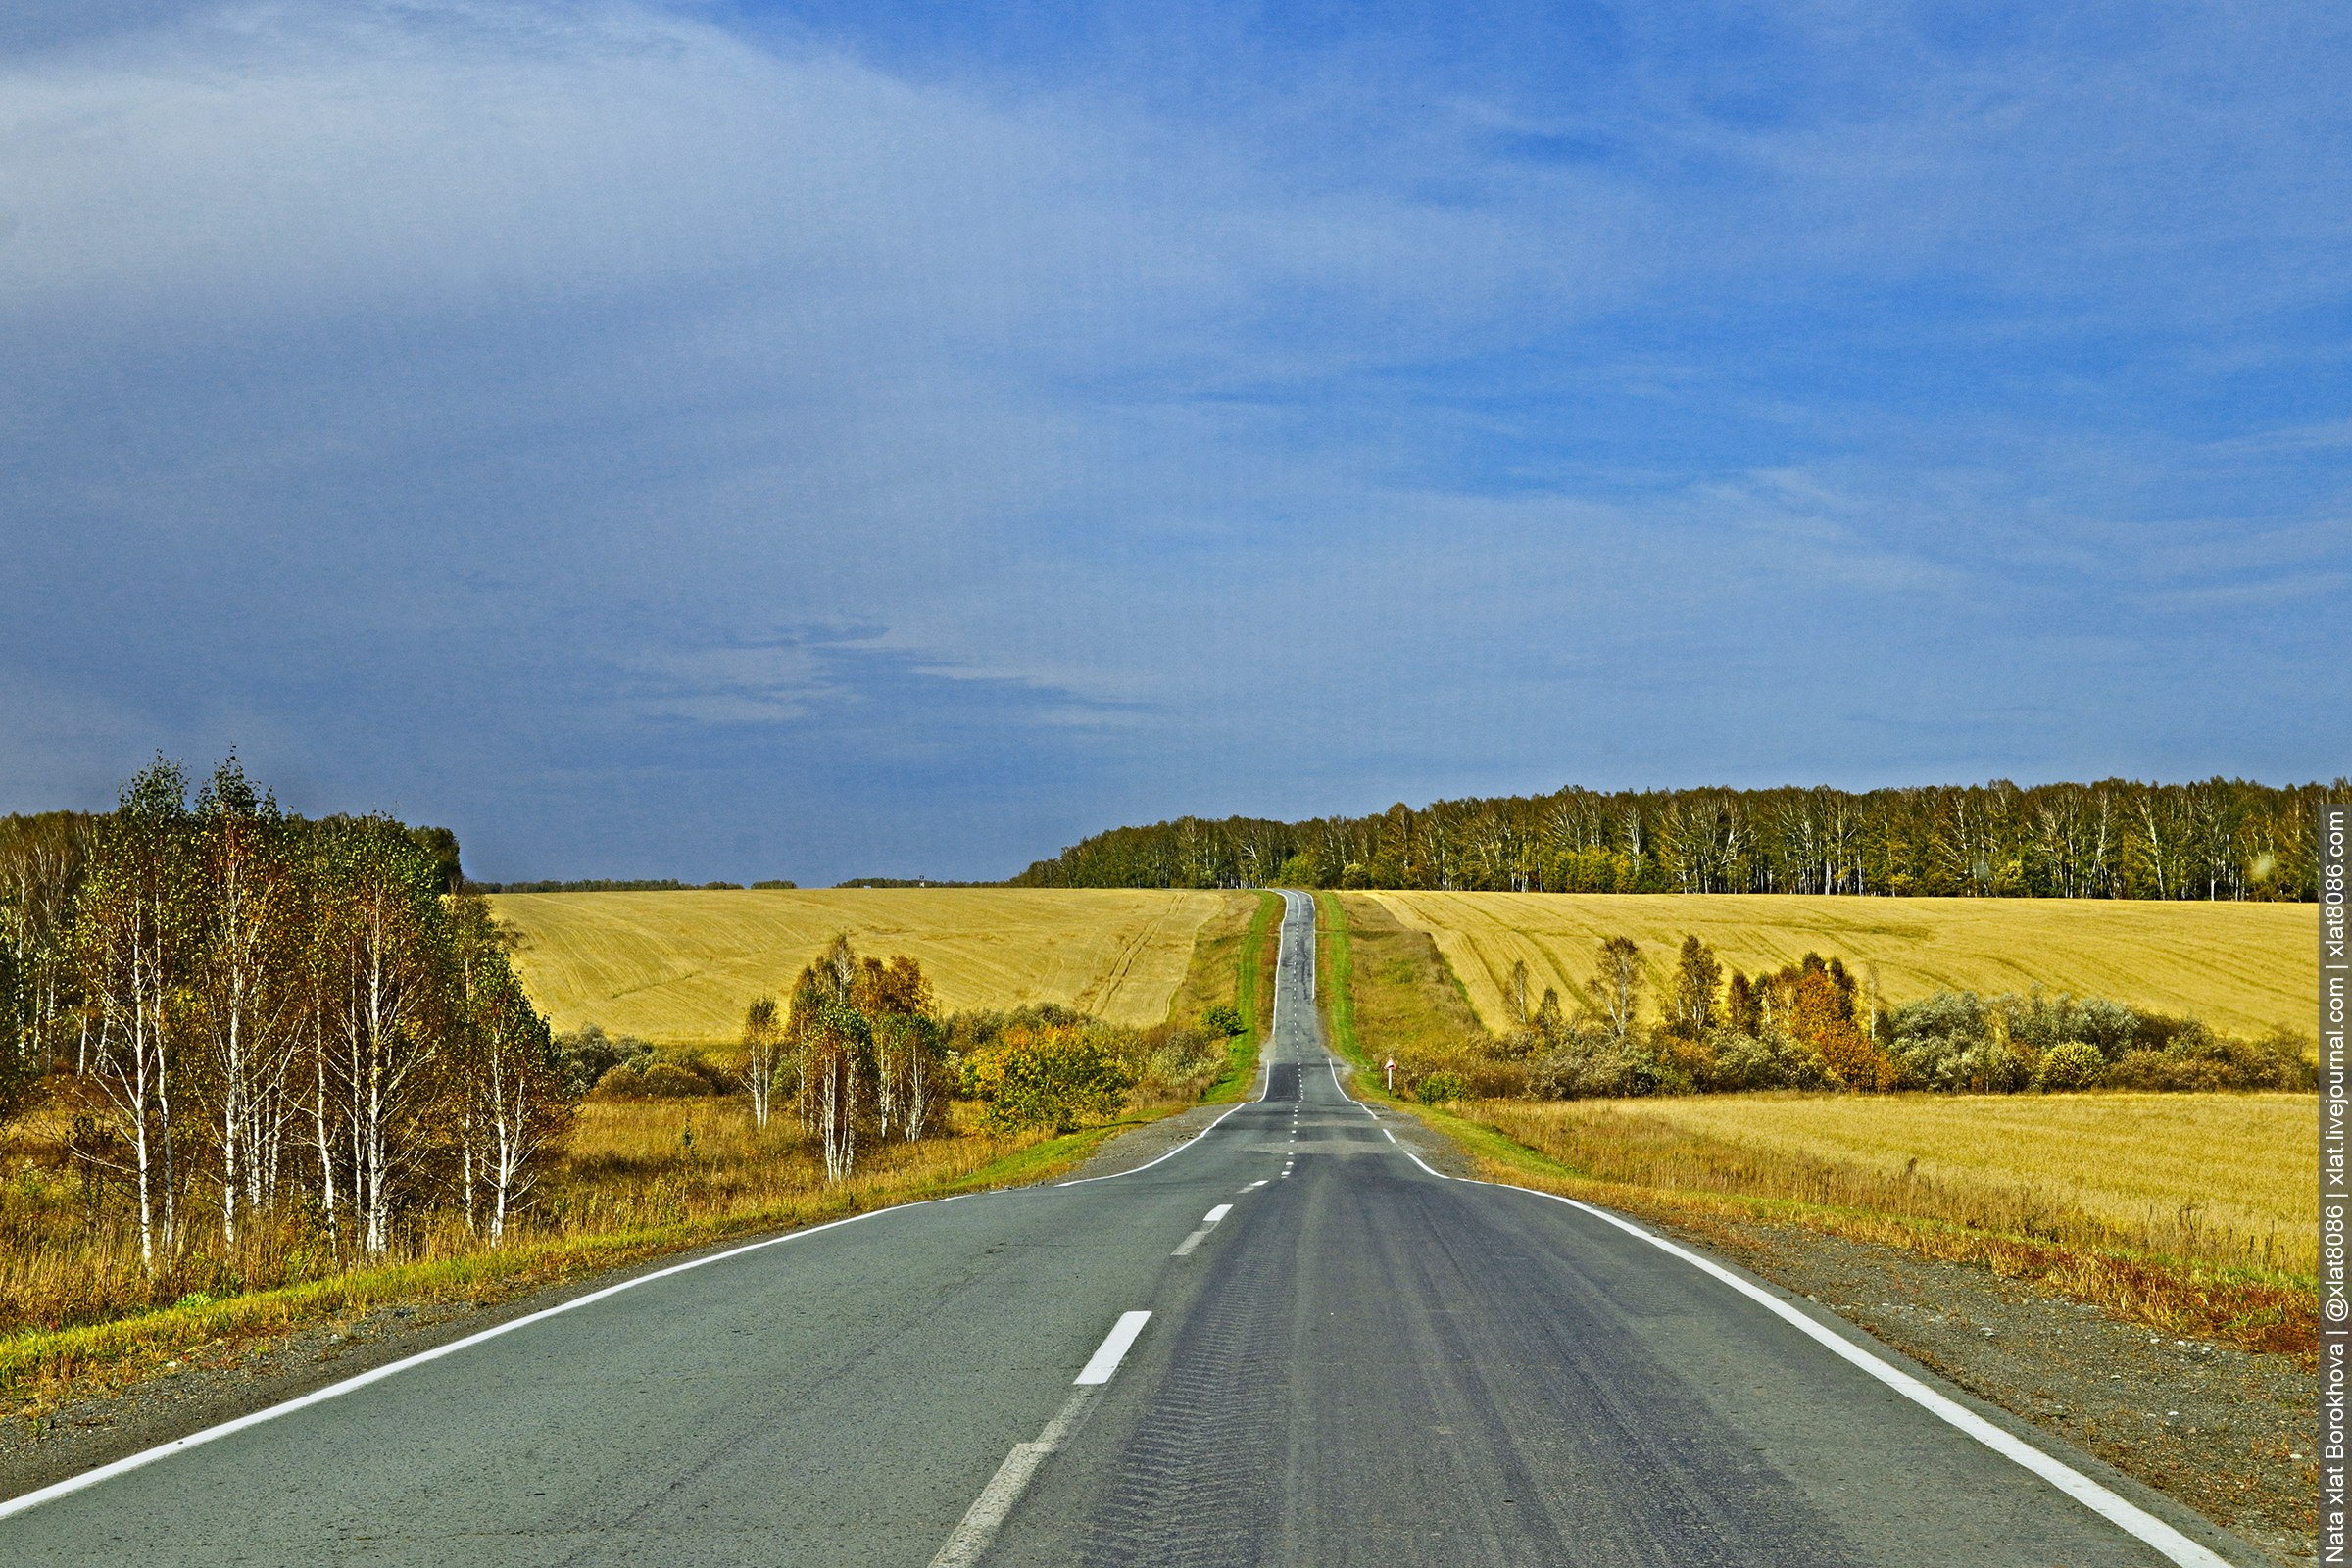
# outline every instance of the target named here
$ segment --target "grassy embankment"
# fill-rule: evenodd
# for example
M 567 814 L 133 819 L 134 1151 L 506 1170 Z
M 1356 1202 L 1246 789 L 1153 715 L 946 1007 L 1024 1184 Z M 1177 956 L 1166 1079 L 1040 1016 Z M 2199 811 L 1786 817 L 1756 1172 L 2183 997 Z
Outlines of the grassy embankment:
M 17 1413 L 36 1418 L 72 1391 L 132 1382 L 172 1356 L 408 1300 L 497 1300 L 573 1277 L 735 1238 L 804 1226 L 882 1206 L 1046 1179 L 1080 1162 L 1110 1136 L 1180 1108 L 1187 1102 L 1134 1106 L 1112 1122 L 1059 1137 L 992 1138 L 958 1124 L 953 1136 L 871 1150 L 851 1181 L 828 1185 L 798 1128 L 786 1120 L 755 1132 L 742 1096 L 677 1100 L 592 1101 L 582 1105 L 569 1145 L 544 1174 L 538 1203 L 504 1247 L 492 1248 L 455 1223 L 407 1239 L 397 1261 L 157 1309 L 143 1309 L 149 1284 L 122 1244 L 93 1258 L 90 1250 L 42 1245 L 41 1220 L 78 1230 L 80 1216 L 66 1201 L 12 1206 L 0 1262 L 0 1393 Z M 1189 1022 L 1210 1003 L 1234 1003 L 1250 1017 L 1270 990 L 1269 895 L 1203 895 L 1209 906 L 1185 967 L 1157 994 L 1168 1020 Z M 29 1193 L 58 1162 L 68 1120 L 61 1109 L 18 1125 L 8 1150 L 21 1188 Z M 1209 1100 L 1245 1095 L 1256 1071 L 1257 1035 L 1239 1036 Z M 268 1261 L 279 1277 L 303 1271 L 284 1254 L 303 1241 L 278 1239 Z M 1100 946 L 1115 962 L 1143 947 L 1132 932 L 1123 944 Z
M 1168 1006 L 1169 1023 L 1194 1024 L 1202 1009 L 1221 1003 L 1233 1005 L 1242 1018 L 1243 1032 L 1229 1040 L 1226 1067 L 1201 1098 L 1201 1103 L 1233 1102 L 1248 1096 L 1257 1073 L 1259 1048 L 1271 1018 L 1262 1016 L 1271 1003 L 1278 947 L 1272 936 L 1280 921 L 1284 902 L 1278 893 L 1228 893 L 1226 908 L 1200 926 L 1192 964 Z
M 1484 1175 L 1702 1230 L 1724 1222 L 1797 1225 L 2026 1278 L 2174 1334 L 2194 1334 L 2309 1357 L 2315 1345 L 2311 1190 L 2312 1100 L 2298 1095 L 2099 1095 L 2069 1096 L 1727 1096 L 1626 1102 L 1483 1102 L 1415 1110 L 1477 1156 Z M 1385 1101 L 1377 1068 L 1382 1052 L 1440 1039 L 1459 998 L 1451 980 L 1421 963 L 1366 961 L 1383 905 L 1360 896 L 1322 895 L 1327 1013 L 1335 1046 L 1362 1066 L 1356 1092 Z

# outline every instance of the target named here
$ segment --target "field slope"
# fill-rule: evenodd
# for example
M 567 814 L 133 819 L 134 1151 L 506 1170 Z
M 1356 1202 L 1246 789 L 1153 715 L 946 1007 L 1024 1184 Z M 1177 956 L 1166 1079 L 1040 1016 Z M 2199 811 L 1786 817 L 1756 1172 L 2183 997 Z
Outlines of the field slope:
M 739 1031 L 746 1003 L 757 993 L 782 994 L 836 933 L 847 933 L 861 955 L 908 955 L 920 961 L 946 1010 L 1055 1001 L 1124 1024 L 1160 1022 L 1192 959 L 1196 933 L 1234 894 L 1148 890 L 870 889 L 494 895 L 492 908 L 522 935 L 516 959 L 533 1000 L 561 1031 L 588 1022 L 660 1042 L 727 1040 Z
M 1898 1004 L 1942 988 L 1990 994 L 2031 989 L 2102 996 L 2149 1010 L 2193 1015 L 2227 1032 L 2257 1034 L 2279 1022 L 2308 1032 L 2314 1025 L 2316 912 L 2313 905 L 2054 900 L 1947 900 L 1752 895 L 1698 896 L 1385 892 L 1368 894 L 1406 926 L 1431 933 L 1489 1029 L 1504 1026 L 1502 987 L 1515 961 L 1526 961 L 1536 992 L 1552 985 L 1571 1005 L 1601 936 L 1623 934 L 1642 944 L 1656 994 L 1685 932 L 1711 944 L 1725 963 L 1751 973 L 1781 967 L 1810 951 L 1841 958 L 1858 973 L 1875 961 L 1885 999 Z

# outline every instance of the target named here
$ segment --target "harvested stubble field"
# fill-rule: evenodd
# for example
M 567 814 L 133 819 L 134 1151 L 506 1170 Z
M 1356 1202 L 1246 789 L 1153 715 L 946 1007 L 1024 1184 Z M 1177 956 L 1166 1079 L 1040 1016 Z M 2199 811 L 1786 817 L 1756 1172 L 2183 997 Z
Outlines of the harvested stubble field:
M 847 933 L 858 952 L 879 956 L 904 954 L 919 960 L 945 1011 L 1044 1002 L 1065 1004 L 1120 1024 L 1149 1025 L 1162 1021 L 1193 958 L 1197 932 L 1236 901 L 1253 909 L 1253 895 L 1154 890 L 849 889 L 820 891 L 711 891 L 498 895 L 489 900 L 497 915 L 521 933 L 517 964 L 533 1000 L 559 1031 L 589 1023 L 658 1042 L 721 1042 L 738 1034 L 751 996 L 781 993 L 837 933 Z
M 1941 989 L 1993 994 L 2042 989 L 2111 999 L 2142 1009 L 2197 1017 L 2223 1032 L 2256 1036 L 2278 1024 L 2309 1032 L 2316 1014 L 2316 909 L 2310 905 L 2032 899 L 1918 899 L 1755 895 L 1619 895 L 1380 892 L 1349 896 L 1376 901 L 1404 925 L 1431 933 L 1487 1027 L 1499 1030 L 1505 1018 L 1502 989 L 1515 961 L 1526 961 L 1535 987 L 1553 986 L 1570 1004 L 1592 969 L 1594 948 L 1601 938 L 1622 933 L 1642 945 L 1655 996 L 1687 932 L 1711 945 L 1723 962 L 1752 974 L 1791 964 L 1809 951 L 1841 959 L 1858 974 L 1875 962 L 1886 1001 L 1903 1003 Z

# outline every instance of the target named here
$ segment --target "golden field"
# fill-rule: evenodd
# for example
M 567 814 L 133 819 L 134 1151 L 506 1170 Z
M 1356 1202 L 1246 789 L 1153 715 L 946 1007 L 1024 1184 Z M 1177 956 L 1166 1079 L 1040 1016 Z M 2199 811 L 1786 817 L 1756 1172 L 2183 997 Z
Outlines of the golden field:
M 1350 895 L 1376 900 L 1405 925 L 1430 932 L 1490 1030 L 1504 1025 L 1501 986 L 1515 961 L 1526 961 L 1536 992 L 1553 985 L 1570 1004 L 1592 969 L 1592 950 L 1603 936 L 1622 933 L 1642 946 L 1656 997 L 1687 932 L 1711 945 L 1724 963 L 1752 974 L 1791 963 L 1808 951 L 1840 958 L 1858 975 L 1875 962 L 1885 1000 L 1899 1004 L 1940 989 L 2024 993 L 2038 983 L 2046 992 L 2104 997 L 2148 1010 L 2195 1016 L 2225 1032 L 2253 1035 L 2280 1023 L 2308 1033 L 2316 1015 L 2316 907 L 2312 905 L 2022 899 L 1979 900 L 1750 895 L 1646 895 L 1401 892 Z
M 2223 1261 L 2266 1260 L 2281 1270 L 2307 1274 L 2317 1265 L 2317 1101 L 2307 1094 L 2087 1094 L 2056 1096 L 1711 1096 L 1631 1102 L 1584 1101 L 1490 1108 L 1496 1123 L 1536 1148 L 1580 1124 L 1619 1144 L 1636 1123 L 1663 1124 L 1688 1138 L 1755 1152 L 1774 1170 L 1847 1164 L 1875 1185 L 1932 1184 L 1945 1196 L 1978 1195 L 2019 1214 L 2079 1212 L 2104 1231 L 2175 1253 Z
M 488 902 L 521 936 L 516 965 L 534 1002 L 560 1031 L 587 1022 L 658 1042 L 720 1042 L 739 1034 L 746 1004 L 757 994 L 780 995 L 839 932 L 864 956 L 907 955 L 920 962 L 945 1011 L 1054 1001 L 1117 1022 L 1145 1026 L 1162 1021 L 1191 961 L 1198 929 L 1235 896 L 1221 893 L 1145 890 L 845 889 L 495 895 Z

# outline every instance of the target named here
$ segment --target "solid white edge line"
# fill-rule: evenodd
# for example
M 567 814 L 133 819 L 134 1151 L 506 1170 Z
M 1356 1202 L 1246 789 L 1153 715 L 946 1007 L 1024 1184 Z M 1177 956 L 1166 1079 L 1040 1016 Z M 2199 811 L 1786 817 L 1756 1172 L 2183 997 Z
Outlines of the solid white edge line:
M 1204 1215 L 1202 1223 L 1213 1225 L 1231 1212 L 1233 1205 L 1229 1203 L 1222 1203 L 1215 1206 Z
M 1384 1127 L 1391 1142 L 1425 1172 L 1441 1179 L 1520 1192 L 1558 1201 L 1596 1217 L 1690 1264 L 1754 1300 L 1840 1357 L 1958 1430 L 2049 1484 L 2182 1568 L 2232 1568 L 2225 1559 L 2103 1485 L 1965 1407 L 1865 1348 L 1840 1336 L 1785 1301 L 1711 1261 L 1600 1207 L 1559 1195 L 1510 1184 L 1448 1176 L 1430 1167 Z M 1335 1085 L 1343 1094 L 1335 1058 L 1331 1064 Z M 1378 1121 L 1364 1102 L 1354 1102 Z
M 0 1503 L 0 1520 L 171 1456 L 325 1401 L 528 1326 L 667 1277 L 883 1214 L 905 1211 L 951 1198 L 874 1209 L 766 1239 L 638 1276 L 370 1370 L 287 1400 L 127 1456 Z
M 1943 1421 L 2049 1484 L 2182 1568 L 2233 1568 L 2225 1559 L 2089 1477 L 1988 1421 L 1865 1348 L 1840 1336 L 1785 1301 L 1699 1255 L 1601 1208 L 1563 1196 L 1509 1184 L 1447 1176 L 1432 1169 L 1389 1132 L 1390 1140 L 1417 1165 L 1439 1179 L 1527 1193 L 1575 1207 L 1670 1253 L 1744 1295 L 1838 1355 Z
M 2087 1476 L 1981 1416 L 1810 1317 L 1787 1302 L 1700 1255 L 1600 1208 L 1555 1194 L 1494 1182 L 1573 1206 L 1644 1241 L 1710 1275 L 1774 1313 L 1833 1352 L 1970 1437 L 2045 1481 L 2183 1568 L 2231 1568 L 2227 1560 Z
M 1093 1178 L 1083 1178 L 1054 1184 L 1056 1189 L 1115 1179 L 1136 1174 L 1153 1167 L 1193 1147 L 1213 1130 L 1226 1118 L 1246 1105 L 1257 1101 L 1238 1102 L 1192 1137 L 1157 1158 L 1129 1170 Z
M 1192 1147 L 1222 1123 L 1224 1119 L 1248 1104 L 1263 1102 L 1271 1082 L 1273 1034 L 1269 1035 L 1260 1048 L 1261 1062 L 1250 1100 L 1235 1103 L 1199 1133 L 1157 1158 L 1130 1170 L 1093 1178 L 1085 1178 L 1054 1184 L 1060 1188 L 1121 1178 L 1150 1169 Z M 1279 946 L 1274 1029 L 1279 1030 L 1280 990 L 1279 980 Z M 1281 931 L 1278 925 L 1277 937 L 1279 945 Z
M 1152 1314 L 1149 1309 L 1124 1312 L 1075 1379 L 1073 1384 L 1081 1386 L 1105 1384 L 1111 1379 L 1123 1358 Z

